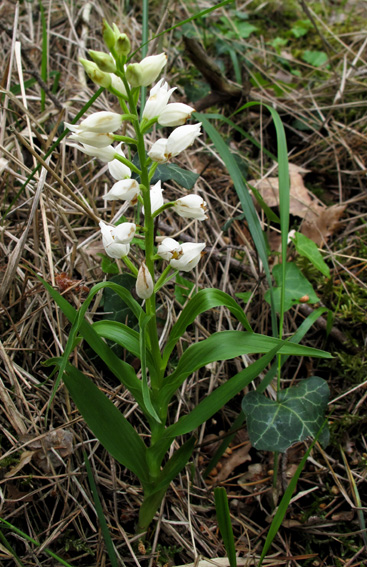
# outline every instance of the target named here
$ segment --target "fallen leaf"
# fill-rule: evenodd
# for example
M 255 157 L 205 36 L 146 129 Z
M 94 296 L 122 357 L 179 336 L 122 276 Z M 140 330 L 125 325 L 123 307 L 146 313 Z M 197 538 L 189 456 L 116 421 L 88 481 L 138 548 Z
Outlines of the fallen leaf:
M 320 247 L 325 245 L 328 239 L 339 227 L 339 220 L 347 205 L 339 204 L 328 207 L 314 199 L 304 184 L 303 178 L 301 174 L 308 171 L 293 164 L 289 164 L 290 180 L 290 214 L 297 216 L 303 219 L 300 230 L 300 232 L 312 240 Z M 259 181 L 252 179 L 248 183 L 256 188 L 265 202 L 270 207 L 275 207 L 279 206 L 279 182 L 278 177 L 268 177 Z
M 315 242 L 320 248 L 326 243 L 328 239 L 340 226 L 339 220 L 347 206 L 342 204 L 343 205 L 334 205 L 330 207 L 324 208 L 319 207 L 318 210 L 309 211 L 302 223 L 300 232 Z
M 308 211 L 316 206 L 320 206 L 310 195 L 308 190 L 304 184 L 303 178 L 300 171 L 306 172 L 308 170 L 304 170 L 295 166 L 289 168 L 290 174 L 290 214 L 303 218 L 307 215 Z M 251 180 L 248 183 L 255 186 L 266 203 L 269 207 L 275 207 L 279 206 L 279 181 L 278 177 L 268 177 L 259 181 Z
M 32 450 L 32 457 L 36 466 L 38 466 L 45 472 L 50 472 L 52 467 L 57 467 L 61 465 L 61 459 L 54 453 L 58 453 L 61 458 L 64 458 L 73 453 L 73 434 L 69 431 L 60 429 L 58 430 L 49 432 L 49 433 L 42 437 L 33 438 L 32 436 L 28 435 L 21 436 L 20 440 L 24 443 L 27 443 L 28 448 Z

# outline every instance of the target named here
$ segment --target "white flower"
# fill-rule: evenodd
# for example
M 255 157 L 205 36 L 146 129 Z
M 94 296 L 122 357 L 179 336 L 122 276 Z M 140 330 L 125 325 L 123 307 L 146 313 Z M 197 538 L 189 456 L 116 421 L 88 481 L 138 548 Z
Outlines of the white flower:
M 296 230 L 295 229 L 291 230 L 288 234 L 287 240 L 287 244 L 290 244 L 292 242 L 296 235 Z
M 131 176 L 131 171 L 129 167 L 115 158 L 114 160 L 108 163 L 108 168 L 111 175 L 117 181 L 132 177 Z M 115 147 L 115 153 L 125 158 L 125 156 L 122 150 L 122 142 Z
M 128 65 L 126 71 L 126 78 L 132 87 L 148 86 L 156 80 L 163 68 L 167 62 L 167 57 L 163 52 L 161 54 L 144 58 L 140 63 Z
M 78 131 L 69 136 L 69 139 L 78 142 L 92 146 L 96 148 L 103 148 L 109 146 L 114 140 L 113 136 L 109 134 L 105 133 L 97 133 L 89 131 L 82 131 L 78 130 Z
M 176 126 L 180 126 L 184 124 L 194 111 L 195 109 L 185 104 L 181 103 L 171 103 L 166 105 L 162 112 L 158 115 L 158 123 L 163 126 L 173 127 Z
M 180 126 L 173 131 L 168 138 L 167 143 L 166 151 L 168 158 L 173 157 L 177 155 L 181 152 L 187 148 L 194 142 L 197 137 L 201 135 L 201 123 L 196 123 L 198 124 Z
M 106 200 L 119 200 L 134 201 L 140 192 L 140 188 L 138 182 L 134 179 L 125 179 L 119 181 L 113 185 L 111 189 L 103 198 Z
M 115 131 L 121 126 L 122 122 L 122 115 L 117 113 L 106 111 L 102 111 L 100 112 L 94 113 L 89 116 L 78 125 L 73 125 L 66 123 L 65 124 L 69 129 L 69 130 L 78 134 L 86 131 L 98 133 L 110 133 Z
M 158 210 L 164 204 L 163 195 L 163 190 L 161 187 L 161 181 L 159 180 L 155 185 L 150 188 L 150 193 L 149 193 L 151 205 L 151 214 L 152 214 Z M 142 211 L 144 215 L 144 207 L 142 207 Z
M 172 259 L 178 259 L 183 254 L 183 250 L 181 245 L 175 239 L 167 237 L 160 243 L 158 247 L 157 254 L 166 261 L 170 261 Z
M 143 114 L 143 118 L 150 120 L 156 117 L 158 117 L 165 108 L 172 93 L 174 92 L 175 88 L 168 90 L 168 83 L 163 83 L 164 79 L 162 79 L 150 90 L 150 95 L 145 105 Z
M 148 153 L 148 156 L 154 161 L 159 163 L 163 163 L 167 162 L 168 158 L 166 154 L 167 154 L 167 143 L 168 139 L 162 138 L 155 142 Z
M 76 144 L 70 144 L 70 146 L 75 148 L 90 156 L 95 157 L 99 159 L 104 162 L 109 162 L 113 160 L 116 152 L 114 147 L 110 145 L 106 147 L 102 148 L 98 148 L 84 144 L 80 146 Z
M 184 243 L 181 245 L 182 249 L 182 255 L 177 259 L 170 259 L 170 265 L 175 269 L 181 271 L 187 272 L 193 269 L 199 262 L 201 258 L 203 249 L 205 248 L 205 243 Z
M 162 138 L 154 143 L 148 154 L 151 159 L 159 163 L 164 163 L 190 146 L 200 134 L 201 123 L 181 126 L 173 130 L 168 139 Z
M 116 75 L 113 73 L 110 74 L 111 80 L 111 87 L 120 93 L 125 96 L 127 96 L 127 94 L 125 86 L 121 78 Z
M 103 245 L 108 256 L 115 258 L 121 258 L 129 253 L 130 247 L 130 243 L 135 234 L 136 225 L 132 223 L 123 223 L 115 227 L 108 226 L 102 220 L 99 224 L 101 231 Z
M 136 292 L 139 298 L 144 299 L 148 299 L 153 293 L 154 287 L 154 283 L 151 275 L 145 263 L 142 263 L 138 273 L 136 284 Z
M 173 208 L 177 214 L 184 218 L 203 220 L 207 220 L 206 211 L 206 202 L 199 195 L 193 194 L 177 199 L 173 207 Z

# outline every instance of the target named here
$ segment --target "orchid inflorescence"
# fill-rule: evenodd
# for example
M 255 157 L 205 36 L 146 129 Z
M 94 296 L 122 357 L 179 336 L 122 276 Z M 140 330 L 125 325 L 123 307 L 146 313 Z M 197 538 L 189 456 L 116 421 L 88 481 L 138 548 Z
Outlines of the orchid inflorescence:
M 89 51 L 92 61 L 80 59 L 88 75 L 96 84 L 104 87 L 118 97 L 123 113 L 105 111 L 97 112 L 89 116 L 78 125 L 65 124 L 72 133 L 69 139 L 78 143 L 73 146 L 90 156 L 95 157 L 108 164 L 108 169 L 115 183 L 103 198 L 107 201 L 121 200 L 133 205 L 141 204 L 144 217 L 143 233 L 146 241 L 146 257 L 139 270 L 127 259 L 134 236 L 141 229 L 134 223 L 126 222 L 113 226 L 100 222 L 103 245 L 108 256 L 123 260 L 137 277 L 136 292 L 140 298 L 147 299 L 172 277 L 172 271 L 189 271 L 199 263 L 205 243 L 180 243 L 171 238 L 164 238 L 154 254 L 154 229 L 153 220 L 164 210 L 170 208 L 184 219 L 206 220 L 206 202 L 194 193 L 165 204 L 160 180 L 151 186 L 151 181 L 158 165 L 167 162 L 190 146 L 201 135 L 201 123 L 185 125 L 194 111 L 192 107 L 182 103 L 168 101 L 176 88 L 170 88 L 163 78 L 153 86 L 139 118 L 137 108 L 141 87 L 147 87 L 157 79 L 168 60 L 164 53 L 146 57 L 138 63 L 127 63 L 131 43 L 126 35 L 120 32 L 115 24 L 111 27 L 104 21 L 103 36 L 111 54 L 95 51 Z M 159 138 L 146 153 L 144 135 L 157 123 L 162 126 L 175 128 L 167 138 Z M 170 263 L 154 286 L 154 262 L 158 257 Z M 139 161 L 138 166 L 125 155 L 123 145 L 137 147 Z M 127 122 L 132 122 L 136 137 L 118 135 L 117 131 Z M 117 140 L 117 146 L 112 145 Z

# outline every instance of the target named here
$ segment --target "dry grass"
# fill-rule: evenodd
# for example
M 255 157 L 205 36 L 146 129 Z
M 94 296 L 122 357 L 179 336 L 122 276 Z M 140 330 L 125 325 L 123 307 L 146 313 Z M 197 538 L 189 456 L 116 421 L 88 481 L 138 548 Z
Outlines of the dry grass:
M 194 464 L 171 485 L 154 530 L 143 548 L 133 534 L 141 497 L 136 481 L 106 453 L 86 427 L 62 385 L 49 406 L 54 380 L 44 362 L 62 354 L 70 327 L 34 275 L 39 274 L 66 295 L 73 306 L 79 306 L 88 287 L 104 278 L 98 255 L 102 250 L 95 220 L 109 218 L 109 206 L 101 198 L 111 185 L 106 168 L 79 154 L 64 141 L 46 161 L 46 166 L 24 188 L 24 182 L 61 132 L 63 120 L 70 121 L 95 92 L 77 61 L 89 48 L 101 49 L 100 22 L 103 16 L 128 30 L 137 49 L 141 36 L 141 9 L 133 3 L 125 17 L 123 3 L 118 9 L 106 2 L 86 3 L 43 2 L 48 27 L 50 80 L 46 86 L 40 81 L 42 30 L 38 4 L 26 2 L 20 5 L 4 0 L 0 8 L 0 52 L 3 59 L 0 138 L 1 202 L 1 251 L 0 390 L 1 408 L 0 515 L 43 545 L 39 549 L 7 531 L 3 532 L 25 566 L 57 566 L 42 550 L 46 546 L 76 566 L 109 565 L 85 470 L 83 449 L 90 462 L 108 525 L 122 565 L 152 565 L 174 561 L 178 564 L 225 555 L 215 518 L 212 489 L 218 477 L 206 483 L 201 476 L 211 453 L 204 441 L 228 429 L 240 409 L 240 397 L 199 431 Z M 317 368 L 332 388 L 331 414 L 333 443 L 325 451 L 318 447 L 310 458 L 266 565 L 360 566 L 366 561 L 363 527 L 367 449 L 364 434 L 366 393 L 364 380 L 366 323 L 366 229 L 366 75 L 367 71 L 365 27 L 356 25 L 365 15 L 365 2 L 348 2 L 344 11 L 354 15 L 342 33 L 332 20 L 341 12 L 325 3 L 308 3 L 320 42 L 330 57 L 330 69 L 318 80 L 312 67 L 302 62 L 302 80 L 286 74 L 261 34 L 242 43 L 248 52 L 249 77 L 259 70 L 272 84 L 298 81 L 300 86 L 277 97 L 270 88 L 252 88 L 251 97 L 277 106 L 286 126 L 292 162 L 309 170 L 305 180 L 309 188 L 323 189 L 322 198 L 329 204 L 348 204 L 340 229 L 328 242 L 328 258 L 333 267 L 333 289 L 323 289 L 315 274 L 310 274 L 323 302 L 337 313 L 331 337 L 328 342 L 320 319 L 308 337 L 308 345 L 334 350 L 337 357 L 331 365 Z M 209 250 L 197 273 L 199 287 L 217 287 L 229 293 L 253 291 L 247 312 L 257 332 L 268 333 L 269 313 L 263 298 L 265 287 L 253 245 L 242 222 L 235 222 L 226 234 L 220 229 L 228 219 L 239 214 L 237 198 L 228 175 L 207 140 L 182 158 L 182 165 L 202 174 L 197 187 L 211 209 L 210 222 L 190 225 L 185 237 L 205 239 Z M 245 431 L 240 433 L 227 458 L 234 460 L 221 484 L 227 487 L 241 565 L 255 565 L 262 548 L 270 516 L 272 455 L 250 450 Z M 101 365 L 94 364 L 83 349 L 75 349 L 73 363 L 96 382 L 145 436 L 145 425 L 132 400 Z M 247 361 L 218 363 L 187 380 L 172 418 L 185 412 Z M 251 112 L 238 119 L 238 124 L 274 153 L 273 130 L 266 114 Z M 267 176 L 273 165 L 246 141 L 234 136 L 230 147 L 247 162 L 252 177 Z M 172 25 L 189 14 L 185 3 L 168 3 L 168 12 L 152 1 L 151 30 Z M 232 322 L 224 309 L 203 318 L 185 338 L 189 342 L 207 336 L 209 330 L 231 328 Z M 278 491 L 280 496 L 303 453 L 305 444 L 298 444 L 282 458 Z M 281 2 L 271 2 L 266 6 L 248 1 L 244 5 L 260 23 L 266 8 L 275 30 L 285 13 Z M 181 309 L 168 287 L 161 295 L 162 337 Z M 176 35 L 168 78 L 173 85 L 188 66 Z M 312 360 L 287 365 L 285 382 L 315 373 Z M 293 333 L 307 313 L 307 306 L 288 312 L 286 333 Z M 184 227 L 173 218 L 165 217 L 160 226 L 162 234 L 177 234 Z M 102 94 L 92 109 L 117 109 L 113 98 Z M 12 567 L 16 561 L 0 543 L 1 566 Z M 296 130 L 294 120 L 311 122 L 311 131 Z M 166 197 L 180 193 L 177 187 L 167 184 Z M 47 91 L 45 109 L 41 110 L 41 86 Z M 233 79 L 229 60 L 223 58 L 229 78 Z M 89 315 L 101 313 L 98 299 Z M 225 125 L 219 125 L 224 135 L 233 134 Z M 201 10 L 212 3 L 199 2 Z M 57 77 L 59 87 L 51 91 Z M 234 109 L 224 107 L 226 116 Z

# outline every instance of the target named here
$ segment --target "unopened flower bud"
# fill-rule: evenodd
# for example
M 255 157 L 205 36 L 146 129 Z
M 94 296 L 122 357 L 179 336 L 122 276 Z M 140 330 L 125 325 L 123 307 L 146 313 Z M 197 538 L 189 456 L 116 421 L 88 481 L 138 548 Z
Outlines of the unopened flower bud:
M 105 19 L 103 19 L 102 26 L 102 33 L 104 42 L 107 48 L 110 50 L 114 47 L 116 39 L 116 36 L 114 31 L 109 25 Z
M 206 211 L 206 202 L 199 195 L 193 194 L 177 199 L 173 207 L 173 208 L 177 214 L 184 218 L 202 220 L 207 220 Z
M 106 53 L 98 51 L 89 50 L 89 55 L 97 65 L 100 70 L 108 73 L 112 73 L 116 71 L 116 65 L 115 61 L 112 56 Z
M 180 103 L 171 103 L 167 104 L 163 111 L 159 115 L 158 119 L 158 123 L 163 126 L 174 127 L 183 125 L 191 116 L 195 109 L 186 104 Z
M 139 298 L 146 299 L 150 298 L 153 293 L 154 287 L 154 283 L 151 275 L 145 263 L 142 263 L 138 273 L 136 284 L 136 292 Z
M 111 78 L 109 74 L 101 71 L 96 63 L 80 58 L 80 62 L 81 62 L 87 74 L 92 81 L 96 84 L 105 88 L 108 88 L 111 84 Z
M 117 55 L 126 57 L 129 54 L 131 47 L 130 41 L 128 37 L 125 33 L 121 33 L 116 37 L 115 50 Z
M 167 62 L 167 57 L 163 52 L 161 54 L 144 58 L 140 63 L 127 65 L 126 73 L 126 77 L 131 86 L 134 87 L 148 86 L 156 80 L 163 68 Z

